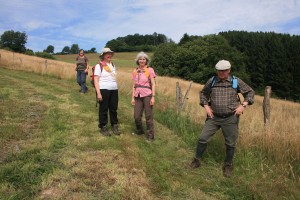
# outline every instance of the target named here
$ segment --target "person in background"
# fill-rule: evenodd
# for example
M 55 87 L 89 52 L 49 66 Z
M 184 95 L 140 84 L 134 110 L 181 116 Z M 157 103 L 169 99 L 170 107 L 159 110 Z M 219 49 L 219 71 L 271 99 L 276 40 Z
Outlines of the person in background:
M 148 55 L 141 51 L 136 58 L 136 64 L 139 66 L 133 71 L 132 76 L 133 83 L 131 104 L 134 105 L 134 115 L 135 123 L 138 135 L 144 134 L 144 131 L 142 123 L 142 118 L 143 112 L 145 109 L 145 114 L 147 130 L 147 141 L 154 141 L 154 135 L 153 112 L 153 107 L 155 103 L 155 78 L 156 76 L 153 68 L 149 67 L 149 59 Z
M 100 128 L 100 132 L 105 136 L 112 136 L 107 126 L 108 120 L 108 112 L 109 110 L 110 121 L 113 133 L 116 135 L 120 135 L 118 127 L 118 119 L 117 115 L 118 103 L 118 88 L 116 78 L 116 69 L 115 65 L 111 62 L 114 52 L 109 49 L 111 48 L 103 48 L 100 53 L 100 61 L 95 67 L 94 76 L 94 80 L 95 88 L 97 93 L 97 97 L 100 103 L 99 110 L 99 122 L 98 127 Z
M 84 54 L 84 50 L 81 49 L 79 52 L 79 54 L 76 58 L 75 67 L 75 71 L 77 71 L 77 82 L 80 86 L 81 88 L 80 90 L 81 94 L 85 94 L 86 93 L 88 89 L 86 85 L 86 78 L 88 71 L 89 67 L 88 63 L 88 59 Z
M 208 143 L 217 130 L 221 128 L 225 139 L 226 153 L 225 162 L 223 168 L 223 175 L 227 177 L 231 176 L 233 169 L 233 159 L 236 143 L 238 136 L 238 130 L 239 118 L 242 113 L 245 112 L 246 107 L 254 103 L 254 96 L 255 94 L 252 88 L 238 78 L 230 75 L 231 65 L 229 61 L 225 60 L 221 60 L 215 65 L 217 76 L 208 80 L 204 87 L 200 93 L 200 105 L 204 107 L 206 111 L 207 117 L 206 121 L 198 141 L 195 157 L 191 164 L 191 168 L 196 168 L 200 167 L 200 162 Z M 238 96 L 238 92 L 242 94 L 244 98 L 243 102 L 241 104 Z M 235 79 L 237 87 L 234 87 L 234 79 Z

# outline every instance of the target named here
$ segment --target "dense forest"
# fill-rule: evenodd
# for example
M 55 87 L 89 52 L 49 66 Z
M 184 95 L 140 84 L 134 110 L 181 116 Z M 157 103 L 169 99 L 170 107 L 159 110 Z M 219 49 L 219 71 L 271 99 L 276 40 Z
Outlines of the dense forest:
M 146 51 L 150 52 L 155 51 L 158 45 L 172 41 L 165 36 L 165 35 L 154 32 L 153 34 L 139 35 L 141 34 L 128 35 L 124 37 L 119 37 L 116 39 L 111 40 L 107 42 L 105 46 L 110 48 L 114 50 L 116 52 L 125 52 L 142 51 Z
M 258 32 L 260 33 L 250 33 L 242 31 L 232 31 L 220 33 L 230 44 L 246 56 L 245 65 L 246 65 L 247 73 L 250 75 L 253 87 L 261 90 L 267 85 L 272 86 L 272 90 L 278 97 L 290 99 L 300 102 L 300 36 L 291 36 L 287 34 L 277 34 L 272 32 L 268 33 Z
M 241 78 L 252 86 L 258 94 L 262 94 L 266 85 L 272 86 L 273 96 L 300 102 L 300 36 L 291 36 L 287 34 L 279 34 L 271 32 L 267 33 L 259 32 L 230 31 L 228 32 L 222 32 L 217 35 L 195 36 L 184 35 L 178 44 L 172 42 L 161 44 L 154 53 L 151 64 L 156 68 L 158 74 L 162 75 L 175 76 L 200 83 L 204 83 L 216 73 L 214 67 L 218 60 L 222 59 L 226 59 L 230 61 L 232 65 L 232 74 Z

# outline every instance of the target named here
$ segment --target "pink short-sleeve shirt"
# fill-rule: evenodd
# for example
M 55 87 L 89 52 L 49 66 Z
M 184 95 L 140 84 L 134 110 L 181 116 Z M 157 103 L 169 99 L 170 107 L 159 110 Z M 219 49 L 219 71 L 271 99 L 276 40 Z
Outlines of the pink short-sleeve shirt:
M 144 72 L 146 70 L 142 70 L 138 69 L 133 71 L 132 76 L 132 80 L 133 80 L 135 85 L 135 89 L 134 96 L 136 97 L 140 96 L 141 97 L 151 96 L 152 92 L 151 87 L 151 78 L 155 78 L 156 76 L 155 72 L 154 72 L 153 68 L 149 67 L 148 66 L 149 79 Z

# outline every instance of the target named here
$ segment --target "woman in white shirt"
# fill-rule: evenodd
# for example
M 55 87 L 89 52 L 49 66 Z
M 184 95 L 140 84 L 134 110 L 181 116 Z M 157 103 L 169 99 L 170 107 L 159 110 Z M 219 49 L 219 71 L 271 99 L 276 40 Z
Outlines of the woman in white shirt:
M 94 73 L 94 80 L 95 88 L 97 93 L 97 97 L 100 103 L 99 110 L 99 122 L 98 126 L 102 134 L 106 136 L 112 136 L 107 127 L 108 119 L 108 112 L 109 110 L 110 121 L 113 133 L 117 135 L 120 135 L 118 128 L 117 107 L 118 109 L 118 88 L 116 78 L 116 69 L 113 63 L 111 62 L 114 52 L 109 49 L 111 48 L 103 48 L 100 53 L 100 62 L 96 65 Z

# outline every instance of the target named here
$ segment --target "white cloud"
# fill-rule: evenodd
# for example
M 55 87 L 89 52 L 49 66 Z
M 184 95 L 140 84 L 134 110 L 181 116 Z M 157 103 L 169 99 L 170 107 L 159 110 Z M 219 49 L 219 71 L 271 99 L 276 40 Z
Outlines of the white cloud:
M 100 49 L 104 46 L 107 41 L 118 37 L 136 33 L 143 34 L 161 33 L 178 42 L 185 32 L 191 35 L 198 35 L 215 34 L 221 31 L 235 30 L 256 31 L 271 31 L 294 34 L 300 34 L 299 28 L 300 22 L 300 0 L 243 0 L 160 0 L 154 0 L 150 1 L 138 0 L 121 0 L 99 1 L 88 0 L 84 1 L 73 1 L 61 0 L 51 1 L 43 0 L 39 1 L 29 0 L 11 0 L 2 2 L 0 10 L 0 30 L 8 30 L 25 31 L 33 39 L 43 38 L 37 45 L 43 45 L 42 49 L 54 41 L 62 41 L 60 45 L 70 41 L 70 45 L 74 43 L 82 43 L 79 45 L 86 49 L 93 47 Z M 31 45 L 35 41 L 31 39 L 27 41 Z
M 27 22 L 22 26 L 26 28 L 25 29 L 30 31 L 31 30 L 46 28 L 58 28 L 59 26 L 59 25 L 51 23 L 44 22 L 35 20 L 32 20 Z

